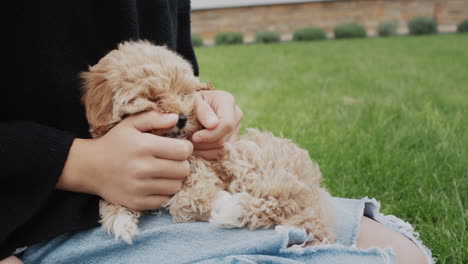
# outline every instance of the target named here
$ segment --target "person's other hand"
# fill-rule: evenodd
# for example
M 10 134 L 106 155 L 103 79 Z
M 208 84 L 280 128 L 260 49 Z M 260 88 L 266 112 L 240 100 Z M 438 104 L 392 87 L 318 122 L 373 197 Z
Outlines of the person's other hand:
M 0 260 L 0 264 L 23 264 L 23 262 L 21 260 L 14 256 L 11 256 L 2 260 Z
M 184 179 L 190 173 L 190 166 L 187 160 L 192 155 L 193 147 L 190 141 L 157 136 L 146 132 L 154 129 L 169 128 L 176 125 L 179 116 L 172 114 L 163 114 L 152 111 L 128 117 L 118 124 L 103 136 L 97 139 L 76 139 L 73 144 L 63 171 L 56 188 L 72 191 L 95 194 L 111 203 L 124 206 L 134 210 L 146 210 L 159 208 L 167 203 L 171 196 L 180 190 Z
M 200 96 L 197 102 L 196 111 L 197 118 L 199 121 L 206 129 L 200 130 L 193 134 L 192 141 L 194 144 L 194 150 L 193 155 L 209 160 L 215 159 L 221 152 L 226 142 L 232 141 L 237 139 L 237 135 L 240 127 L 240 122 L 242 118 L 242 112 L 235 102 L 234 98 L 231 94 L 224 91 L 200 91 Z

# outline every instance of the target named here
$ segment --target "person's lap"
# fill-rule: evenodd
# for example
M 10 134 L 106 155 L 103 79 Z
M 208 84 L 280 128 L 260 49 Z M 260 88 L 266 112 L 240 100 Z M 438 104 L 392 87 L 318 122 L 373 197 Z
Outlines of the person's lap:
M 360 200 L 333 198 L 332 201 L 335 207 L 336 225 L 336 240 L 334 244 L 324 245 L 304 246 L 304 242 L 310 241 L 312 237 L 306 235 L 304 231 L 294 228 L 278 227 L 274 230 L 222 229 L 208 223 L 187 223 L 175 224 L 169 215 L 147 215 L 142 218 L 140 224 L 141 232 L 137 237 L 132 245 L 112 239 L 99 228 L 72 234 L 62 235 L 48 242 L 32 246 L 25 253 L 21 259 L 26 263 L 259 263 L 397 263 L 397 259 L 393 250 L 387 246 L 366 248 L 368 242 L 372 240 L 361 229 L 362 213 L 405 235 L 417 245 L 422 247 L 421 243 L 414 236 L 410 225 L 393 216 L 383 216 L 378 212 L 379 206 L 374 200 Z M 362 225 L 372 225 L 373 220 L 371 223 L 366 222 Z M 356 247 L 358 242 L 363 249 Z

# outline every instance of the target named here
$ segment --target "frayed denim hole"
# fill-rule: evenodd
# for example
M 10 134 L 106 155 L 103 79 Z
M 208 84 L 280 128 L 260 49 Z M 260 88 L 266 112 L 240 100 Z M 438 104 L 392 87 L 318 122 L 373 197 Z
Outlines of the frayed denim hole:
M 352 245 L 357 246 L 357 240 L 359 236 L 361 227 L 361 220 L 364 215 L 365 217 L 365 212 L 366 208 L 365 203 L 362 203 L 360 209 L 359 209 L 361 213 L 356 215 L 356 217 L 359 219 L 355 219 L 355 221 L 357 224 L 358 225 L 354 226 L 352 233 L 351 242 L 352 240 Z
M 432 257 L 432 252 L 425 246 L 419 238 L 419 233 L 414 231 L 413 227 L 410 223 L 403 220 L 393 215 L 385 215 L 380 212 L 380 203 L 374 198 L 363 197 L 361 201 L 364 201 L 364 216 L 366 216 L 373 220 L 378 222 L 397 232 L 401 234 L 417 245 L 420 250 L 422 250 L 426 257 L 428 263 L 433 264 L 437 262 L 436 258 Z

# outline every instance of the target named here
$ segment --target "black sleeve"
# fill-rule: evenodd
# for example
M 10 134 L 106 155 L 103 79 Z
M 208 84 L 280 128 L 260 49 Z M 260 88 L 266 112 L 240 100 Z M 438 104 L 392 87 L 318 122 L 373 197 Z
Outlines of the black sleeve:
M 177 45 L 177 52 L 183 56 L 183 57 L 191 62 L 193 67 L 194 73 L 197 77 L 199 74 L 199 68 L 194 51 L 191 40 L 190 14 L 190 1 L 185 1 L 185 0 L 178 3 L 180 4 L 178 12 Z
M 97 202 L 95 197 L 88 199 L 82 199 L 86 195 L 60 191 L 55 190 L 55 186 L 60 176 L 68 155 L 69 150 L 75 137 L 73 134 L 31 122 L 5 122 L 0 124 L 0 211 L 2 216 L 0 220 L 0 260 L 10 255 L 16 248 L 30 245 L 55 236 L 66 231 L 77 229 L 84 223 L 82 216 L 94 218 L 88 222 L 97 223 Z M 90 209 L 96 212 L 89 214 Z M 54 215 L 58 212 L 62 215 Z

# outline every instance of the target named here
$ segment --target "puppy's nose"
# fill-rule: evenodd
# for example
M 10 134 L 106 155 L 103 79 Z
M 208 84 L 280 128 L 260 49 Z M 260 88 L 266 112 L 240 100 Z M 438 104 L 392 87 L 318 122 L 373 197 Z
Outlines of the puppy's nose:
M 183 114 L 179 114 L 179 118 L 177 123 L 176 126 L 180 129 L 181 129 L 185 126 L 187 121 L 187 117 Z

